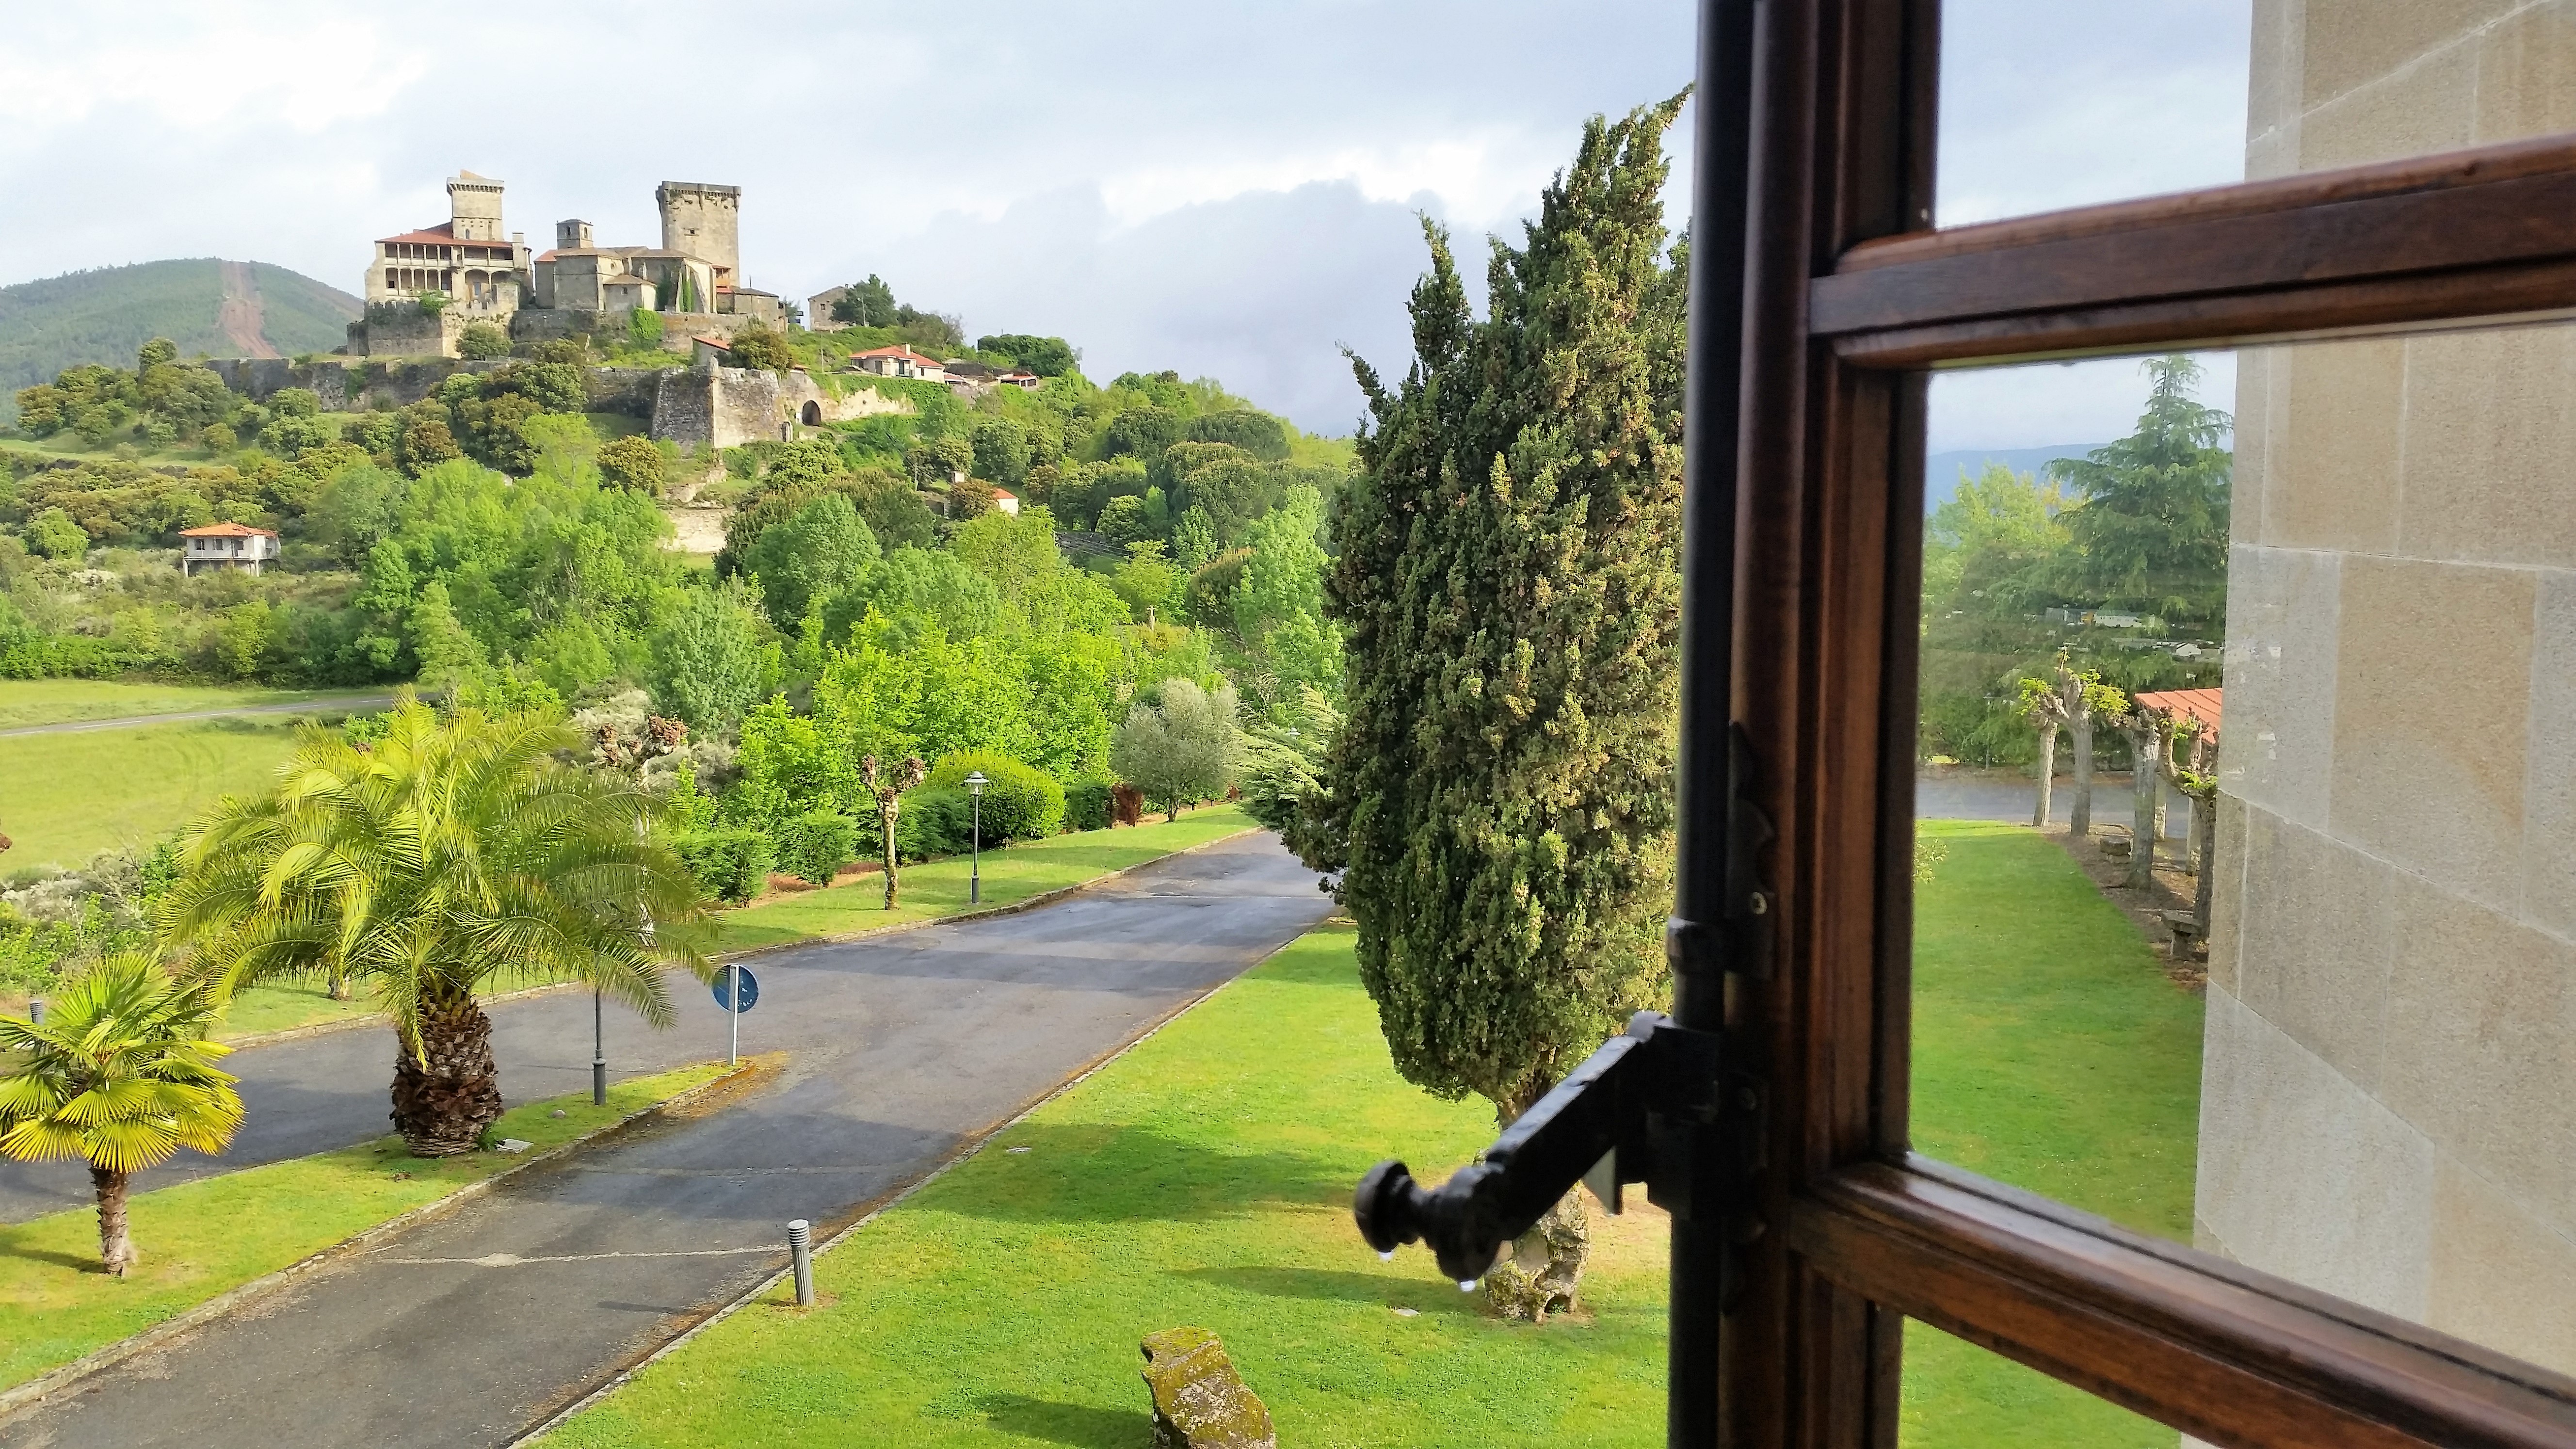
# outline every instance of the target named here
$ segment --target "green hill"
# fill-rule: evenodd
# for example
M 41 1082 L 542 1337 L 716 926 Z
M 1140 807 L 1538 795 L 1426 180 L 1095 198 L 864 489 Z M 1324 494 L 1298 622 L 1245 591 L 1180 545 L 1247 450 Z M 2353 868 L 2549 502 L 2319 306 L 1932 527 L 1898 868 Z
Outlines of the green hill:
M 14 417 L 14 390 L 48 381 L 64 367 L 87 362 L 131 366 L 137 346 L 156 335 L 172 339 L 183 357 L 289 356 L 330 350 L 345 343 L 345 325 L 361 313 L 360 299 L 280 266 L 202 258 L 161 261 L 84 271 L 0 288 L 0 423 Z

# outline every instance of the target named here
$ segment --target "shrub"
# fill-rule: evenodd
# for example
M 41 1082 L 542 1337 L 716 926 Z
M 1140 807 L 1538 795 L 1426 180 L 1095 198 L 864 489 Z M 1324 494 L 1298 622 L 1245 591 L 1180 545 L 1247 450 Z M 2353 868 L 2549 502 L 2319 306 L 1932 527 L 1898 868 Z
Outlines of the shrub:
M 897 825 L 898 862 L 908 864 L 936 857 L 964 853 L 969 847 L 971 802 L 963 789 L 924 786 L 904 795 Z
M 1133 827 L 1140 824 L 1145 802 L 1142 792 L 1132 785 L 1121 782 L 1112 787 L 1110 809 L 1113 823 Z
M 1112 822 L 1112 786 L 1106 782 L 1082 781 L 1066 788 L 1065 824 L 1069 831 L 1092 831 L 1108 828 Z
M 829 886 L 842 868 L 854 858 L 854 822 L 837 810 L 817 809 L 800 814 L 784 822 L 776 832 L 777 862 L 781 869 L 816 886 Z
M 507 332 L 498 325 L 488 322 L 475 322 L 467 325 L 460 332 L 457 345 L 459 356 L 466 360 L 492 360 L 509 356 L 510 342 Z
M 988 845 L 1012 839 L 1037 839 L 1056 833 L 1062 826 L 1067 805 L 1063 787 L 1045 773 L 1007 756 L 989 752 L 959 752 L 942 758 L 927 777 L 930 788 L 952 788 L 963 792 L 966 775 L 979 769 L 989 781 L 982 798 L 982 835 Z
M 611 485 L 636 491 L 651 497 L 657 497 L 666 480 L 666 461 L 661 450 L 650 439 L 640 435 L 631 435 L 609 442 L 600 449 L 596 461 L 603 479 Z
M 238 445 L 237 435 L 232 428 L 222 423 L 213 423 L 203 428 L 198 435 L 199 444 L 210 453 L 223 454 L 232 452 Z
M 664 318 L 657 311 L 638 309 L 628 315 L 628 342 L 638 349 L 660 348 L 665 336 Z
M 755 828 L 720 828 L 682 834 L 673 841 L 674 849 L 708 893 L 729 904 L 740 905 L 757 896 L 764 887 L 775 855 L 769 838 Z

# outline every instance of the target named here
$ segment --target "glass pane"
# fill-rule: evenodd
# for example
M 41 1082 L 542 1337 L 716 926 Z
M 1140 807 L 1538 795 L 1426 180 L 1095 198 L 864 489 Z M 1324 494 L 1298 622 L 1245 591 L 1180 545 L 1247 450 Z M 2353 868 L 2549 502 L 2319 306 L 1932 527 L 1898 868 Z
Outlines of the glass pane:
M 2503 0 L 2176 0 L 2154 5 L 2066 5 L 2034 0 L 1944 0 L 1936 223 L 1953 226 L 2068 207 L 2446 151 L 2576 129 L 2576 30 L 2563 3 L 2507 3 Z
M 2180 1439 L 2175 1431 L 1999 1355 L 1911 1319 L 1905 1325 L 1899 1442 L 1903 1449 L 1992 1449 L 1996 1446 L 2045 1446 L 2049 1449 L 2174 1449 Z
M 2203 358 L 1996 371 L 1934 393 L 1933 437 L 1953 443 L 1926 533 L 1913 1106 L 1917 1147 L 1986 1174 L 2564 1373 L 2576 1373 L 2576 327 L 2567 324 L 2249 350 L 2228 371 Z M 2042 461 L 2088 387 L 2137 418 L 2077 461 Z M 2159 785 L 2133 792 L 2137 761 Z

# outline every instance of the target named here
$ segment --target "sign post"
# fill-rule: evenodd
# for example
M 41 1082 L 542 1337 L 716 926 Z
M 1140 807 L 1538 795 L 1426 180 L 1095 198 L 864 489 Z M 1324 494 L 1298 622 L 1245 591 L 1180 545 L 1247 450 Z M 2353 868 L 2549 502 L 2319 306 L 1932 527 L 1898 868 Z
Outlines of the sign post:
M 715 1002 L 728 1014 L 729 1026 L 728 1066 L 738 1064 L 739 1016 L 756 1005 L 759 995 L 759 985 L 754 974 L 737 963 L 727 962 L 724 973 L 713 986 Z

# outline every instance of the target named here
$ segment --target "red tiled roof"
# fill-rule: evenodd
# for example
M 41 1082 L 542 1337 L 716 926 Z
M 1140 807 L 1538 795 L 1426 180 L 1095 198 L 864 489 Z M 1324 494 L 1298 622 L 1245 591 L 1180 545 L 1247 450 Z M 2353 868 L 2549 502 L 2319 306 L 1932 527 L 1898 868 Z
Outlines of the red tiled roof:
M 452 245 L 458 242 L 452 231 L 452 223 L 444 223 L 436 226 L 378 239 L 378 244 L 401 243 L 420 243 L 444 245 Z
M 999 499 L 1010 499 L 1016 502 L 1019 496 L 1009 490 L 997 487 L 993 490 L 994 498 Z
M 2221 728 L 2223 689 L 2187 689 L 2168 691 L 2143 692 L 2135 695 L 2135 704 L 2142 709 L 2199 720 L 2214 732 Z
M 730 344 L 726 339 L 712 334 L 699 334 L 692 337 L 691 342 L 707 345 L 722 351 L 730 351 Z
M 945 366 L 935 359 L 913 351 L 906 345 L 897 344 L 868 350 L 851 355 L 853 361 L 869 358 L 884 357 L 907 359 L 934 366 Z
M 227 521 L 181 530 L 180 537 L 242 537 L 261 536 L 275 538 L 279 536 L 277 531 L 251 528 L 236 522 Z

